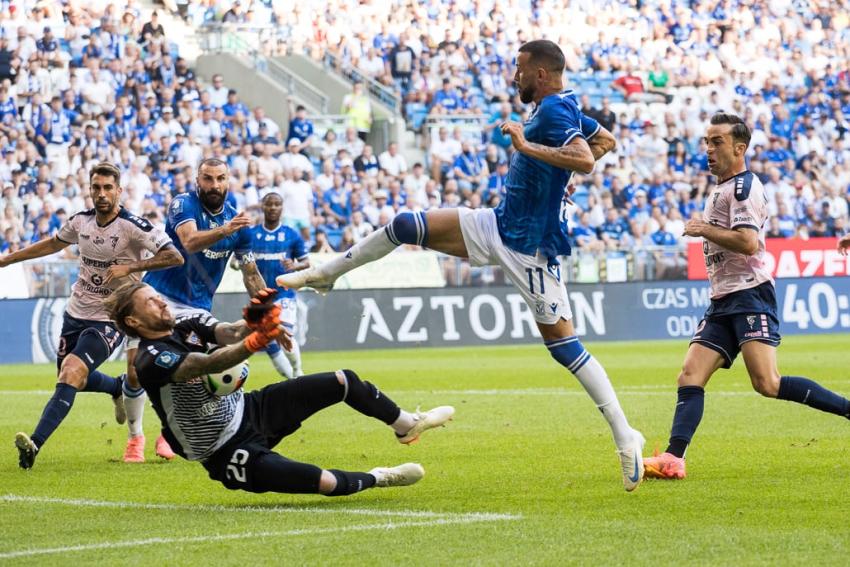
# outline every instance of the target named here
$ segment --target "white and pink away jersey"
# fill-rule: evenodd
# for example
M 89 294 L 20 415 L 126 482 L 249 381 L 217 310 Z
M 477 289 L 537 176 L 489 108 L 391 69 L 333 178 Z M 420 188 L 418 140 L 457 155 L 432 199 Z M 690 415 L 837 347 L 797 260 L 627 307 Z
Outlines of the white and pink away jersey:
M 709 196 L 705 206 L 703 217 L 705 221 L 720 227 L 728 229 L 747 227 L 757 231 L 759 235 L 759 243 L 757 252 L 751 256 L 731 251 L 712 242 L 703 238 L 703 251 L 710 284 L 710 299 L 717 299 L 734 292 L 755 287 L 773 279 L 765 266 L 765 236 L 764 227 L 768 217 L 767 200 L 763 185 L 753 173 L 746 171 L 716 186 Z
M 136 216 L 121 208 L 117 217 L 104 226 L 98 226 L 94 209 L 83 211 L 72 216 L 59 230 L 56 237 L 64 242 L 78 245 L 80 253 L 80 266 L 78 278 L 74 284 L 67 308 L 68 314 L 79 319 L 101 321 L 108 321 L 109 317 L 102 300 L 111 294 L 114 289 L 126 282 L 128 278 L 112 281 L 108 284 L 104 284 L 106 273 L 110 265 L 131 263 L 147 258 L 171 242 L 169 237 L 146 220 Z M 140 280 L 142 273 L 132 273 L 129 278 L 136 281 Z

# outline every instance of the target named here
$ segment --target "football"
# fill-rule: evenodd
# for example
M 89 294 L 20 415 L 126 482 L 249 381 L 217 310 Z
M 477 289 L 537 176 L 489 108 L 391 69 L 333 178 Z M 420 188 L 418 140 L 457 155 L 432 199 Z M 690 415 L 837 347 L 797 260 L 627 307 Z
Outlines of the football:
M 241 388 L 247 379 L 249 372 L 249 365 L 247 360 L 237 364 L 231 368 L 221 372 L 208 374 L 203 377 L 203 384 L 207 391 L 214 395 L 219 397 L 228 395 L 236 391 Z

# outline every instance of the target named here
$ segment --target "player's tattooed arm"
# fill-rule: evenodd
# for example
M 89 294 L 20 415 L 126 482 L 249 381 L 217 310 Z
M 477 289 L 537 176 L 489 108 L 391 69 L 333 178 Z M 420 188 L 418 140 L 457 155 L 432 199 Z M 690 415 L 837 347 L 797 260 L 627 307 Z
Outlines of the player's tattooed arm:
M 215 328 L 215 334 L 216 344 L 221 345 L 229 345 L 234 343 L 243 339 L 252 332 L 247 326 L 244 320 L 230 323 L 219 322 Z
M 190 253 L 196 253 L 206 249 L 213 245 L 217 242 L 233 234 L 242 228 L 249 227 L 252 223 L 251 218 L 244 210 L 223 225 L 208 230 L 198 231 L 195 221 L 189 221 L 179 225 L 176 229 L 177 236 L 185 250 Z
M 172 244 L 168 244 L 162 248 L 151 258 L 127 264 L 116 264 L 109 267 L 106 273 L 105 283 L 128 276 L 130 273 L 152 271 L 158 270 L 174 266 L 178 266 L 184 263 L 182 256 L 176 248 Z
M 185 382 L 204 374 L 223 371 L 248 358 L 251 353 L 246 347 L 243 340 L 238 342 L 218 349 L 209 354 L 199 353 L 189 353 L 172 375 L 172 382 Z
M 243 259 L 240 263 L 241 270 L 243 275 L 243 282 L 250 296 L 256 295 L 259 291 L 267 287 L 267 286 L 257 268 L 256 263 L 252 260 Z
M 593 169 L 595 162 L 594 156 L 587 142 L 581 136 L 577 136 L 566 145 L 558 147 L 550 147 L 528 141 L 524 136 L 523 125 L 517 122 L 506 122 L 501 127 L 502 133 L 511 137 L 512 143 L 516 150 L 525 155 L 556 167 L 585 174 L 590 173 Z
M 69 244 L 55 237 L 43 240 L 3 257 L 0 257 L 0 268 L 5 267 L 23 261 L 38 258 L 52 254 L 66 248 Z
M 587 141 L 594 159 L 596 162 L 603 156 L 616 148 L 616 140 L 610 131 L 600 125 L 599 129 L 597 132 L 591 139 Z

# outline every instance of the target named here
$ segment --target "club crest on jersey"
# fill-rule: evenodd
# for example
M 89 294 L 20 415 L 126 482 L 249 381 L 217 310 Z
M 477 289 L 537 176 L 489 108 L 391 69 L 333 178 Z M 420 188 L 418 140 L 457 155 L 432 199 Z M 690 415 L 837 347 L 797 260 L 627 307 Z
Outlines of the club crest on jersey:
M 199 346 L 204 346 L 199 336 L 193 331 L 186 337 L 185 342 L 188 344 Z
M 541 301 L 535 301 L 535 310 L 538 315 L 542 315 L 544 312 L 545 308 L 545 304 Z
M 156 365 L 164 368 L 169 369 L 175 365 L 178 362 L 179 358 L 177 354 L 168 351 L 164 351 L 159 354 L 155 360 Z
M 751 330 L 753 328 L 756 320 L 756 316 L 754 315 L 750 315 L 746 317 L 747 322 Z
M 283 233 L 279 233 L 278 236 L 278 241 L 281 242 L 285 241 L 286 239 L 286 235 Z
M 116 248 L 117 244 L 119 241 L 119 237 L 117 236 L 112 236 L 108 237 L 110 238 L 113 251 Z

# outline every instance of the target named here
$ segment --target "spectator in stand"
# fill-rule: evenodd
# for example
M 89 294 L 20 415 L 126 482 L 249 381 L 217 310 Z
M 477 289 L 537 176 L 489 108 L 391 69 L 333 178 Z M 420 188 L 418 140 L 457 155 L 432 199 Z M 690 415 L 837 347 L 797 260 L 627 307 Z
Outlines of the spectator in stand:
M 457 157 L 461 153 L 462 149 L 461 143 L 454 137 L 449 137 L 448 130 L 445 126 L 441 126 L 438 131 L 438 137 L 432 140 L 428 153 L 431 164 L 431 174 L 432 178 L 441 182 L 452 167 Z
M 305 149 L 309 148 L 314 141 L 314 126 L 311 120 L 308 119 L 306 109 L 303 105 L 294 106 L 292 102 L 292 97 L 287 97 L 290 118 L 287 141 L 287 145 L 294 139 L 298 141 L 299 145 L 299 151 L 303 152 Z
M 365 176 L 374 177 L 378 176 L 380 169 L 379 163 L 377 157 L 374 155 L 372 146 L 367 144 L 363 149 L 363 153 L 355 158 L 353 164 L 355 170 L 360 177 Z
M 352 92 L 348 94 L 343 98 L 342 109 L 342 113 L 350 118 L 353 126 L 355 128 L 360 139 L 365 142 L 371 129 L 372 121 L 372 109 L 368 94 L 364 93 L 364 86 L 362 82 L 355 82 L 352 87 Z
M 485 162 L 477 153 L 470 142 L 465 141 L 461 143 L 461 152 L 454 161 L 453 168 L 453 174 L 464 197 L 468 198 L 468 192 L 481 192 L 485 186 L 489 176 L 489 171 Z
M 672 101 L 672 96 L 657 93 L 647 92 L 644 87 L 643 80 L 635 73 L 633 68 L 629 67 L 627 71 L 611 83 L 611 87 L 620 92 L 628 102 L 664 102 L 668 103 Z
M 381 153 L 378 158 L 381 170 L 394 177 L 401 177 L 407 173 L 408 169 L 406 159 L 398 150 L 398 146 L 397 142 L 390 142 L 387 147 L 387 150 Z

